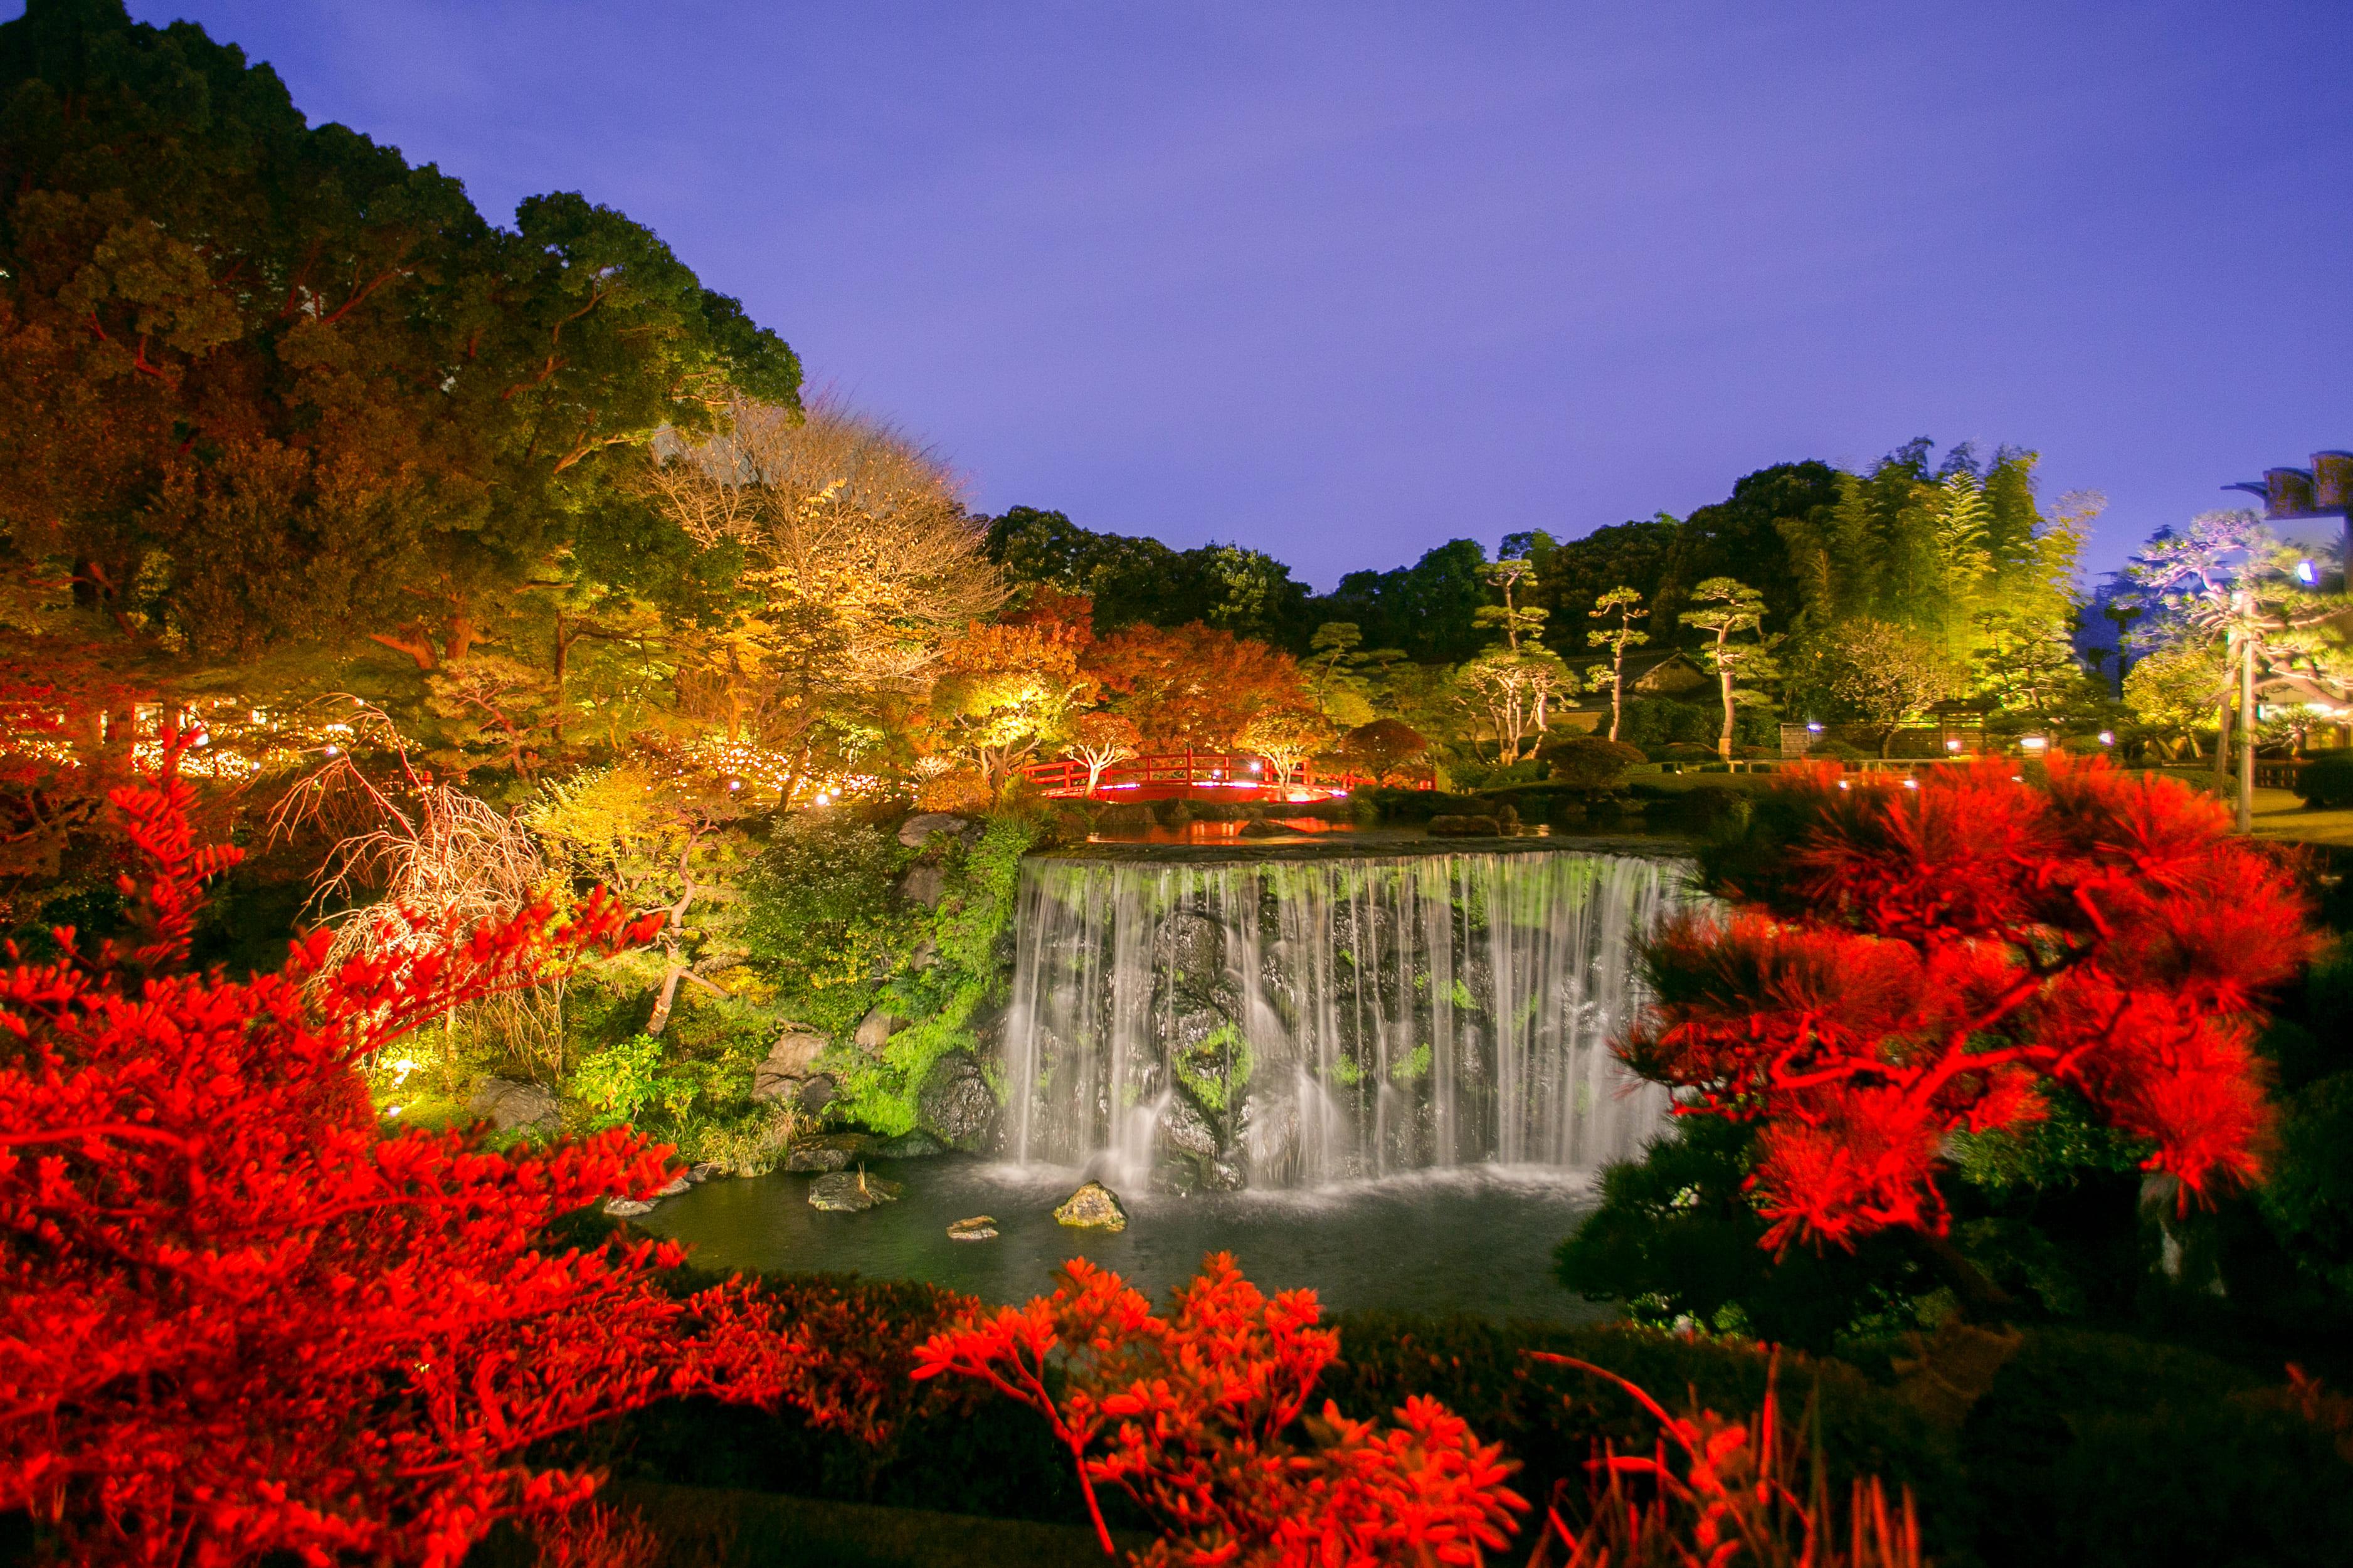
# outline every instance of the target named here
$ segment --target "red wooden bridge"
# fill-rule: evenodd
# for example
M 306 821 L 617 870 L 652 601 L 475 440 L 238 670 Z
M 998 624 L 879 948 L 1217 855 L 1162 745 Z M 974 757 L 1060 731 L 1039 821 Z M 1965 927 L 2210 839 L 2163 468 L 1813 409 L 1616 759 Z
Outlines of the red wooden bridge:
M 1278 781 L 1273 764 L 1263 757 L 1247 753 L 1187 751 L 1139 754 L 1106 767 L 1093 792 L 1096 798 L 1117 800 L 1217 799 L 1303 803 L 1328 800 L 1380 781 L 1371 775 L 1347 771 L 1320 773 L 1310 764 L 1302 764 L 1287 783 Z M 1082 762 L 1068 760 L 1029 764 L 1023 773 L 1046 796 L 1075 799 L 1088 795 L 1089 767 Z

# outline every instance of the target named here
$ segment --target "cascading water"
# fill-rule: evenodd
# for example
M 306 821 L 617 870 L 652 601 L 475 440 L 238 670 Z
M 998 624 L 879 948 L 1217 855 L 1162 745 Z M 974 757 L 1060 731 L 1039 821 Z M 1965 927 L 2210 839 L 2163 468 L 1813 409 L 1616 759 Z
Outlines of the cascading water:
M 1689 897 L 1687 866 L 1676 859 L 1535 848 L 1218 862 L 1045 857 L 1024 867 L 1014 991 L 1007 1024 L 1007 1152 L 1022 1162 L 1095 1166 L 1120 1180 L 1187 1188 L 1292 1187 L 1485 1161 L 1585 1168 L 1633 1155 L 1664 1116 L 1664 1091 L 1632 1079 L 1607 1048 L 1639 1004 L 1635 939 Z

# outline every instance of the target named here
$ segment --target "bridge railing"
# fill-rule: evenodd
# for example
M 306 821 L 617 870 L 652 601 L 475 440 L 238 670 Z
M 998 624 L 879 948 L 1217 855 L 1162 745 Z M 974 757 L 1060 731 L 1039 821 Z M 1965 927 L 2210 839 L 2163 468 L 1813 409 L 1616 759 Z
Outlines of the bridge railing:
M 1275 766 L 1261 755 L 1186 750 L 1138 754 L 1105 767 L 1096 792 L 1155 787 L 1312 791 L 1325 795 L 1378 784 L 1378 777 L 1349 770 L 1318 770 L 1310 763 L 1296 768 L 1287 784 L 1278 782 Z M 1077 796 L 1086 794 L 1090 768 L 1082 761 L 1067 759 L 1029 764 L 1022 771 L 1030 783 L 1049 795 Z M 1431 787 L 1426 779 L 1415 787 Z

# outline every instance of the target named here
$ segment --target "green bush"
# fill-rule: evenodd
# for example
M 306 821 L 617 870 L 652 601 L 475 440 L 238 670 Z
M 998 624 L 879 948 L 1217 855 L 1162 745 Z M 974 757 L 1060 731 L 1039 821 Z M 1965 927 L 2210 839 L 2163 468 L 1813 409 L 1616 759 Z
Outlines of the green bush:
M 1639 748 L 1599 735 L 1576 734 L 1547 742 L 1538 755 L 1549 765 L 1552 781 L 1574 788 L 1594 790 L 1614 787 L 1622 781 L 1628 769 L 1647 760 Z
M 2295 792 L 2313 809 L 2337 809 L 2353 805 L 2353 747 L 2323 752 L 2315 755 L 2296 774 Z

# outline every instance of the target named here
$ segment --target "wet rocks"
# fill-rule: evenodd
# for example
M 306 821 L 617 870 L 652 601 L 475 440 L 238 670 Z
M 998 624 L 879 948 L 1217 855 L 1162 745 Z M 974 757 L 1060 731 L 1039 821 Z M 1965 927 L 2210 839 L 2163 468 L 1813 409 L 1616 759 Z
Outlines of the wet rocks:
M 981 1215 L 958 1220 L 951 1224 L 946 1230 L 947 1237 L 954 1241 L 983 1241 L 995 1238 L 999 1235 L 993 1216 Z
M 941 1153 L 944 1146 L 920 1130 L 896 1137 L 883 1143 L 878 1152 L 880 1157 L 886 1159 L 928 1158 Z
M 656 1205 L 653 1202 L 622 1197 L 607 1199 L 601 1211 L 608 1216 L 617 1218 L 637 1218 L 652 1212 Z
M 879 1141 L 863 1133 L 839 1133 L 817 1137 L 796 1144 L 788 1151 L 779 1167 L 786 1172 L 798 1173 L 839 1173 L 858 1162 L 879 1153 Z
M 725 1177 L 729 1174 L 728 1167 L 719 1162 L 712 1161 L 698 1163 L 691 1167 L 687 1173 L 688 1180 L 697 1184 Z
M 982 830 L 980 825 L 967 818 L 947 813 L 919 813 L 905 818 L 898 831 L 899 841 L 904 846 L 913 848 L 923 848 L 934 835 L 946 834 L 968 843 L 976 841 Z
M 1127 1225 L 1127 1216 L 1116 1194 L 1099 1183 L 1088 1182 L 1076 1190 L 1064 1203 L 1053 1211 L 1055 1221 L 1067 1227 L 1117 1232 L 1124 1230 Z
M 903 1184 L 869 1174 L 861 1169 L 854 1172 L 844 1171 L 820 1176 L 811 1184 L 807 1202 L 821 1212 L 858 1213 L 897 1199 L 903 1191 Z
M 688 1191 L 694 1182 L 688 1173 L 681 1171 L 674 1175 L 671 1180 L 653 1195 L 656 1200 L 679 1195 Z
M 754 1070 L 751 1099 L 761 1103 L 795 1098 L 814 1071 L 816 1063 L 828 1046 L 825 1037 L 812 1030 L 795 1026 L 783 1035 Z
M 821 1072 L 813 1074 L 800 1085 L 793 1102 L 804 1112 L 813 1115 L 820 1112 L 839 1096 L 838 1083 L 831 1075 Z
M 947 1146 L 967 1152 L 979 1152 L 987 1146 L 994 1131 L 998 1107 L 977 1061 L 968 1053 L 954 1051 L 944 1054 L 932 1066 L 917 1093 L 918 1123 L 921 1130 Z
M 561 1106 L 554 1094 L 537 1085 L 491 1077 L 482 1080 L 467 1104 L 470 1113 L 489 1119 L 497 1130 L 554 1131 L 561 1125 Z

